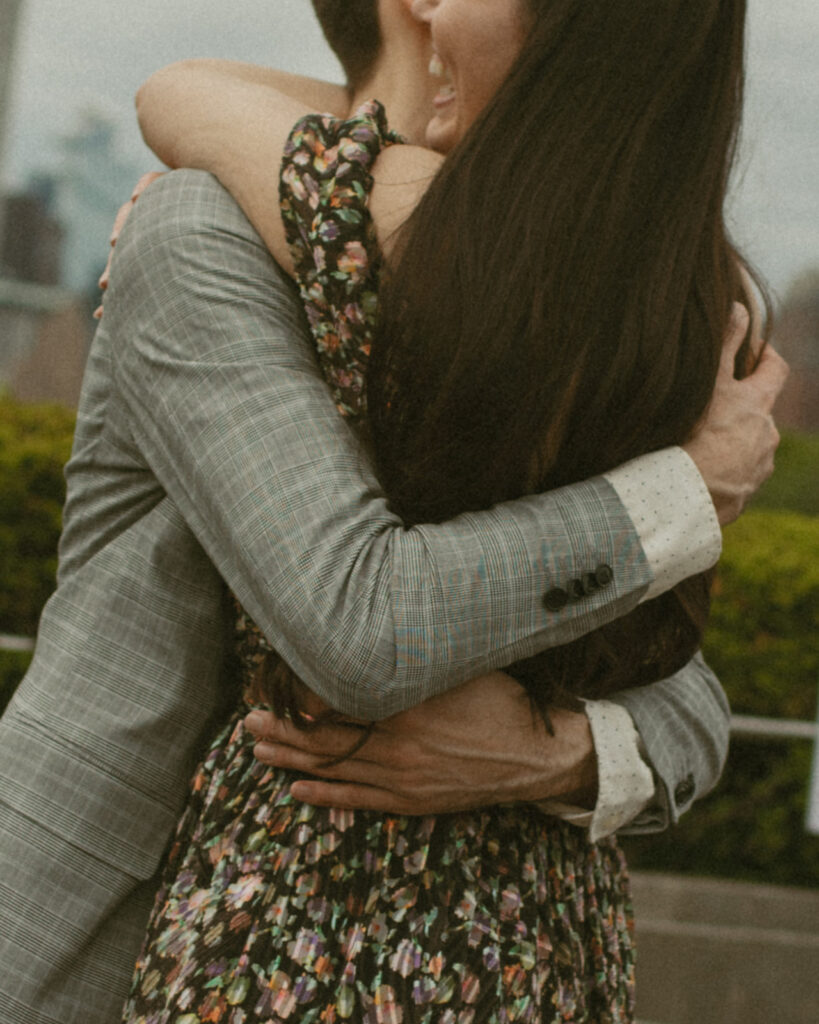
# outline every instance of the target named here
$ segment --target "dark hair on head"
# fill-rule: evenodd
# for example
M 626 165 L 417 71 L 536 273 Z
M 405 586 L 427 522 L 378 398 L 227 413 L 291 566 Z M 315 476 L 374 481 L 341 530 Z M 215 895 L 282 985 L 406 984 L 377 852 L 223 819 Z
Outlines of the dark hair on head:
M 368 375 L 369 416 L 378 472 L 395 510 L 410 524 L 434 521 L 592 477 L 638 455 L 687 440 L 710 401 L 733 302 L 744 297 L 739 259 L 728 238 L 722 213 L 742 105 L 745 0 L 525 0 L 531 22 L 524 50 L 504 85 L 439 173 L 403 232 L 400 255 L 383 280 L 380 319 Z M 594 633 L 512 667 L 539 708 L 663 678 L 682 666 L 697 649 L 709 610 L 708 579 L 698 575 Z
M 381 46 L 381 37 L 378 10 L 378 0 L 312 0 L 313 6 L 327 41 L 340 61 L 347 77 L 350 89 L 357 89 L 365 83 L 374 70 Z

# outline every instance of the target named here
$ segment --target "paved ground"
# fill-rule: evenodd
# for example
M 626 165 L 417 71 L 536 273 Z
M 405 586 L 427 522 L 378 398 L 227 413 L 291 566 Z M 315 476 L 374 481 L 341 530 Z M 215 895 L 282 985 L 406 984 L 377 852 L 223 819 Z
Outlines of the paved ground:
M 633 876 L 638 947 L 638 1006 L 643 1024 L 818 1024 L 819 1018 L 819 891 L 807 890 L 644 873 Z

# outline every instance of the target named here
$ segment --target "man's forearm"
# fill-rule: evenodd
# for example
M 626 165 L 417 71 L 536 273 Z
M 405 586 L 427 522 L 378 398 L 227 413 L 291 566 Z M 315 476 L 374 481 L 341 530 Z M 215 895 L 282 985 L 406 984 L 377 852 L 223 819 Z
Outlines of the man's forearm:
M 538 801 L 551 800 L 567 805 L 590 809 L 594 808 L 598 800 L 599 778 L 597 751 L 589 718 L 583 712 L 554 709 L 549 713 L 554 734 L 548 743 L 547 763 L 550 778 L 539 787 Z
M 585 710 L 594 753 L 596 787 L 593 800 L 581 793 L 579 798 L 568 789 L 547 800 L 539 800 L 538 805 L 543 812 L 555 815 L 579 827 L 587 828 L 593 841 L 613 833 L 629 823 L 650 803 L 656 791 L 652 773 L 642 756 L 640 739 L 629 713 L 620 705 L 604 700 L 585 702 Z M 548 762 L 543 768 L 548 773 Z
M 253 711 L 246 721 L 251 732 L 259 738 L 255 754 L 266 762 L 309 774 L 315 778 L 293 782 L 293 796 L 310 802 L 410 814 L 442 813 L 504 803 L 535 802 L 544 797 L 562 797 L 594 804 L 597 770 L 588 719 L 582 712 L 555 709 L 552 716 L 553 736 L 538 713 L 534 712 L 527 694 L 515 680 L 503 673 L 494 673 L 475 679 L 378 724 L 360 749 L 350 751 L 361 735 L 356 727 L 331 722 L 305 732 L 263 710 Z
M 693 768 L 694 784 L 685 806 L 709 789 L 717 779 L 727 746 L 727 711 L 719 683 L 698 658 L 671 679 L 616 695 L 611 701 L 587 702 L 586 713 L 553 708 L 551 716 L 554 733 L 550 734 L 520 685 L 502 672 L 480 677 L 379 724 L 362 749 L 346 757 L 360 735 L 355 728 L 334 723 L 304 733 L 266 711 L 253 711 L 247 726 L 259 739 L 256 755 L 268 763 L 317 776 L 296 784 L 293 795 L 312 803 L 412 814 L 445 812 L 501 803 L 527 802 L 589 830 L 593 840 L 630 826 L 637 831 L 657 831 L 668 826 L 666 787 L 688 786 L 687 775 Z M 650 753 L 646 753 L 627 705 L 647 735 Z M 656 757 L 657 787 L 649 763 Z
M 103 328 L 111 333 L 114 376 L 128 417 L 122 423 L 222 574 L 270 640 L 309 685 L 329 703 L 356 717 L 381 718 L 482 671 L 570 639 L 628 611 L 638 602 L 653 577 L 632 524 L 614 490 L 601 479 L 462 517 L 450 523 L 407 530 L 388 509 L 358 443 L 340 419 L 303 338 L 303 322 L 258 238 L 215 182 L 187 171 L 154 184 L 142 197 L 117 247 Z M 602 565 L 609 567 L 598 589 L 582 591 L 579 581 Z
M 651 589 L 652 595 L 711 562 L 719 547 L 707 495 L 695 512 L 664 507 L 656 494 L 649 509 L 638 486 L 636 505 L 624 493 L 623 474 L 655 475 L 640 460 L 611 474 L 611 486 L 600 479 L 460 518 L 452 523 L 406 531 L 388 510 L 364 456 L 337 415 L 300 334 L 301 320 L 256 237 L 213 181 L 205 188 L 201 174 L 183 206 L 175 196 L 182 185 L 164 182 L 152 188 L 166 190 L 151 215 L 162 220 L 165 237 L 132 246 L 131 257 L 146 264 L 136 276 L 155 293 L 141 295 L 139 314 L 126 307 L 114 346 L 115 370 L 140 447 L 217 565 L 274 645 L 321 696 L 353 716 L 382 717 L 474 674 L 576 637 L 627 611 Z M 688 523 L 696 558 L 677 541 L 655 545 L 658 520 L 673 539 L 679 522 Z M 672 478 L 689 459 L 680 451 L 669 450 Z M 191 247 L 213 250 L 213 265 L 191 257 Z M 706 494 L 692 467 L 690 490 Z M 246 267 L 226 280 L 221 266 Z M 589 579 L 608 580 L 603 586 L 586 586 Z M 194 207 L 206 218 L 197 223 Z

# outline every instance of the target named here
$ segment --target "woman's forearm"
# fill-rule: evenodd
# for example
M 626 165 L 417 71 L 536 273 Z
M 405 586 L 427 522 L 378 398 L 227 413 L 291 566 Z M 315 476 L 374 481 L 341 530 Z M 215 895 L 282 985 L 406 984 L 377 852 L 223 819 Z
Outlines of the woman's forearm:
M 153 74 L 139 90 L 136 101 L 139 124 L 146 143 L 169 167 L 205 170 L 215 175 L 238 202 L 280 266 L 292 276 L 293 266 L 279 210 L 279 171 L 284 148 L 296 122 L 308 114 L 327 107 L 325 100 L 339 104 L 346 94 L 341 88 L 247 64 L 210 60 L 190 60 L 173 64 Z M 389 146 L 376 162 L 377 175 L 369 207 L 383 248 L 388 251 L 398 231 L 439 168 L 442 157 L 423 148 L 411 146 Z
M 295 90 L 296 77 L 229 62 L 197 60 L 172 64 L 151 76 L 140 89 L 136 98 L 138 119 L 145 142 L 171 168 L 187 167 L 211 172 L 233 194 L 283 269 L 291 271 L 289 253 L 279 212 L 279 168 L 284 147 L 294 123 L 314 108 L 273 85 L 284 78 Z
M 172 169 L 185 166 L 214 171 L 226 150 L 233 151 L 244 139 L 246 123 L 272 113 L 281 106 L 290 117 L 289 107 L 301 110 L 310 108 L 256 75 L 241 71 L 248 66 L 219 61 L 189 60 L 175 63 L 157 71 L 141 86 L 136 95 L 136 108 L 140 129 L 147 145 Z
M 243 113 L 234 106 L 237 97 L 266 97 L 267 103 L 287 108 L 293 102 L 308 110 L 317 110 L 339 116 L 346 114 L 349 101 L 347 90 L 341 86 L 248 63 L 210 59 L 188 59 L 171 64 L 154 73 L 138 90 L 136 98 L 137 115 L 145 141 L 162 160 L 172 167 L 190 165 L 192 159 L 210 159 L 210 151 L 202 148 L 215 141 L 227 141 L 217 133 L 221 127 L 236 124 L 237 116 Z
M 193 59 L 181 63 L 194 69 L 199 68 L 214 70 L 250 84 L 268 87 L 317 111 L 340 117 L 346 116 L 351 98 L 348 89 L 344 86 L 251 63 L 210 59 Z

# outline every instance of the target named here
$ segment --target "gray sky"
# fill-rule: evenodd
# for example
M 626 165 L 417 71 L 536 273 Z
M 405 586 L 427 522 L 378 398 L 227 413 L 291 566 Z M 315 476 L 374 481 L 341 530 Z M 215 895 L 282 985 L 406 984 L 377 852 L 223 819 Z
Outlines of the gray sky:
M 221 56 L 256 61 L 339 80 L 339 69 L 324 45 L 307 0 L 142 0 L 138 3 L 108 0 L 24 0 L 15 66 L 4 181 L 19 185 L 30 171 L 56 165 L 55 139 L 74 123 L 83 106 L 109 113 L 121 126 L 121 148 L 143 169 L 156 164 L 140 145 L 132 111 L 132 98 L 140 82 L 154 69 L 183 56 Z M 735 235 L 778 292 L 784 291 L 794 276 L 810 267 L 819 267 L 819 0 L 750 0 L 750 42 L 745 130 L 732 211 Z

